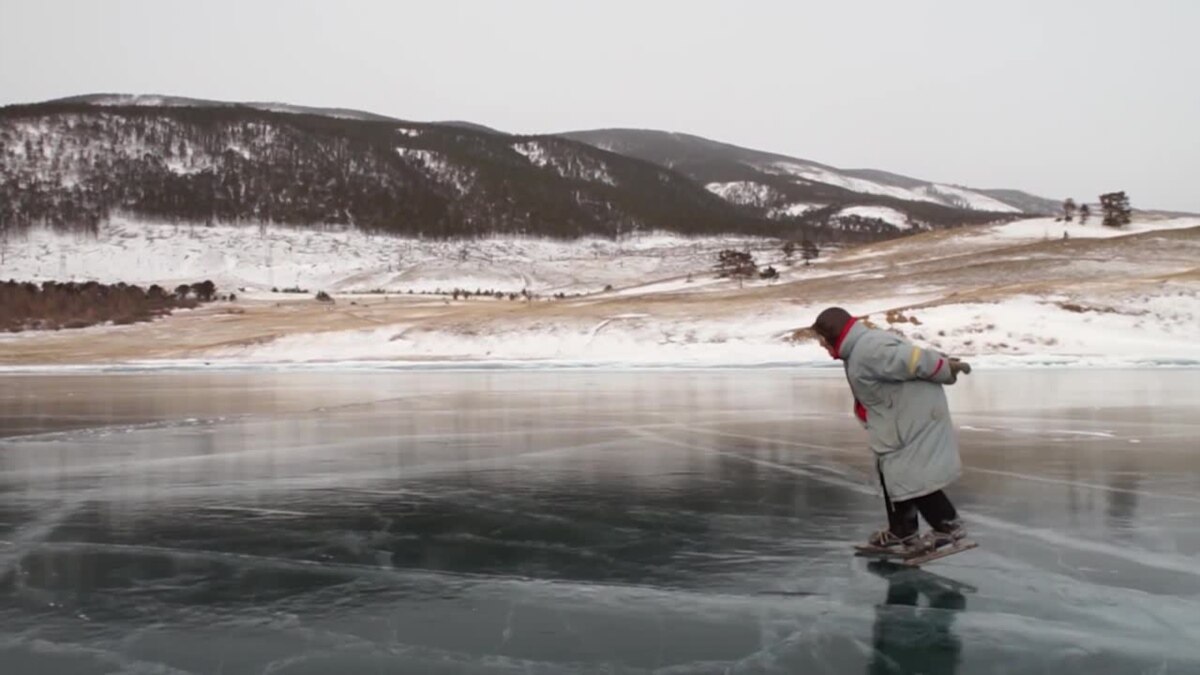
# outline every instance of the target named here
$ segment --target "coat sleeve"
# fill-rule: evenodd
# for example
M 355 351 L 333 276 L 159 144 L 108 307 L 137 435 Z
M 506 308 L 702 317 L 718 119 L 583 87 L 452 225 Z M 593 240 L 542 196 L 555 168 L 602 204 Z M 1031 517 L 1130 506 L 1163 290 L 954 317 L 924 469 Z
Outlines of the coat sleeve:
M 957 380 L 949 366 L 949 359 L 943 354 L 936 351 L 923 349 L 901 339 L 896 339 L 881 346 L 876 358 L 866 365 L 877 380 L 890 381 L 925 380 L 940 384 L 952 384 Z

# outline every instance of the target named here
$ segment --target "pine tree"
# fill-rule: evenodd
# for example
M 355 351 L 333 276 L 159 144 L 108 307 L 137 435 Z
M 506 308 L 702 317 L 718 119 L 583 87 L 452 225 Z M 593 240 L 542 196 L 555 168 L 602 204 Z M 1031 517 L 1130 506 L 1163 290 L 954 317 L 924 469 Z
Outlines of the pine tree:
M 1121 227 L 1130 223 L 1132 212 L 1129 199 L 1124 191 L 1102 194 L 1100 199 L 1103 216 L 1103 225 L 1110 227 Z
M 1085 225 L 1090 217 L 1091 213 L 1089 205 L 1085 203 L 1079 206 L 1079 219 L 1080 225 Z
M 206 280 L 197 284 L 193 284 L 193 291 L 201 301 L 206 302 L 211 301 L 216 291 L 215 284 L 210 280 Z
M 810 265 L 811 261 L 819 257 L 819 250 L 816 244 L 809 240 L 805 239 L 801 244 L 802 250 L 802 257 L 804 260 L 806 266 Z
M 796 241 L 790 240 L 783 244 L 782 249 L 786 262 L 790 263 L 796 250 Z
M 719 252 L 716 268 L 719 278 L 734 278 L 740 281 L 753 276 L 757 271 L 757 266 L 751 253 L 727 249 Z

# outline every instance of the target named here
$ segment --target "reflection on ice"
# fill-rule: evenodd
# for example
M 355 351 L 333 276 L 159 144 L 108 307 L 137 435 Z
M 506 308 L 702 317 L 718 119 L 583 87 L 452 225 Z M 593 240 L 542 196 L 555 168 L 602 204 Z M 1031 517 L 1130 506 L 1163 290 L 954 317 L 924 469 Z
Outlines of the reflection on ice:
M 900 672 L 918 672 L 930 675 L 952 675 L 958 671 L 963 644 L 952 628 L 957 613 L 967 609 L 965 591 L 975 589 L 923 570 L 915 570 L 881 561 L 867 563 L 867 570 L 888 581 L 885 601 L 876 607 L 872 646 L 874 650 L 868 671 L 871 675 Z
M 792 673 L 1186 672 L 1200 667 L 1200 531 L 1190 525 L 1200 512 L 1193 452 L 1195 391 L 1188 373 L 1126 373 L 1111 391 L 1112 374 L 1083 383 L 1060 383 L 1061 373 L 992 373 L 955 397 L 968 472 L 954 489 L 981 548 L 914 571 L 852 559 L 849 547 L 883 518 L 860 433 L 843 409 L 843 384 L 836 376 L 733 370 L 725 373 L 285 374 L 134 375 L 20 379 L 0 390 L 0 428 L 15 430 L 0 442 L 0 664 L 5 672 L 103 672 Z M 31 421 L 22 412 L 66 390 L 75 393 L 56 415 Z

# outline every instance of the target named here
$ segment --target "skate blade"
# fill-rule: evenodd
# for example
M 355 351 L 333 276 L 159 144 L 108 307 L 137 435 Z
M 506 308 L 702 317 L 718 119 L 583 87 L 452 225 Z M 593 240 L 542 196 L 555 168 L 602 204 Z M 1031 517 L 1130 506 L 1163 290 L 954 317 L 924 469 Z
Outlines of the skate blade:
M 866 545 L 856 545 L 854 548 L 856 557 L 864 557 L 893 562 L 910 567 L 914 567 L 978 547 L 977 543 L 964 539 L 954 544 L 931 551 L 910 553 Z

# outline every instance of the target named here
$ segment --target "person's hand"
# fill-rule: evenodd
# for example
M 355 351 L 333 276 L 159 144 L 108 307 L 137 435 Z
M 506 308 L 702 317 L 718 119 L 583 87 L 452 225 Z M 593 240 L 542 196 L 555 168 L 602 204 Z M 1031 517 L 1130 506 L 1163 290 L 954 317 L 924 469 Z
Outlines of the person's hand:
M 950 370 L 953 375 L 957 376 L 958 373 L 969 374 L 971 373 L 971 368 L 970 364 L 957 358 L 951 357 L 949 361 Z

